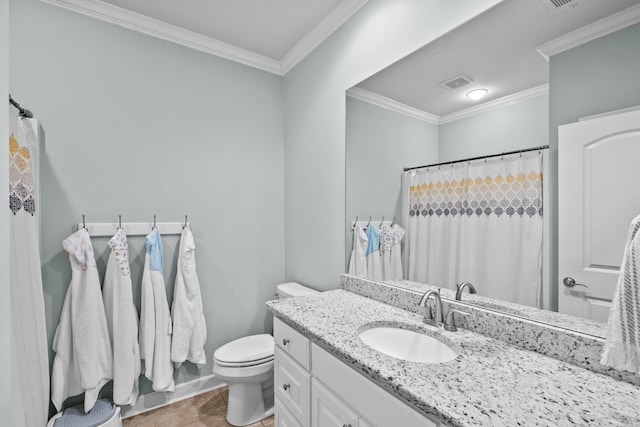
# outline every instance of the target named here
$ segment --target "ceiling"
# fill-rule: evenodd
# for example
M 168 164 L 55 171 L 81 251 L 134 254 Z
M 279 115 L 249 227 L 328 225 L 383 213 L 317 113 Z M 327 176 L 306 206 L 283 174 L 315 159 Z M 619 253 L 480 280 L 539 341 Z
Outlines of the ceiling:
M 640 0 L 505 0 L 493 8 L 358 85 L 360 89 L 394 100 L 406 106 L 440 117 L 476 104 L 463 96 L 473 86 L 483 86 L 491 91 L 482 103 L 548 82 L 548 63 L 535 49 L 539 45 L 597 20 L 638 4 Z M 368 1 L 366 0 L 55 0 L 42 0 L 141 32 L 283 76 Z M 473 85 L 455 90 L 444 89 L 439 82 L 462 74 L 474 80 Z M 544 2 L 579 4 L 555 16 Z
M 441 118 L 471 107 L 544 85 L 549 81 L 548 61 L 536 48 L 552 40 L 630 7 L 640 4 L 640 0 L 586 0 L 555 15 L 545 3 L 550 0 L 506 0 L 426 46 L 360 83 L 357 87 Z M 474 81 L 470 84 L 456 89 L 445 88 L 440 83 L 462 74 Z M 474 101 L 464 96 L 468 91 L 480 87 L 488 89 L 490 93 L 482 100 Z

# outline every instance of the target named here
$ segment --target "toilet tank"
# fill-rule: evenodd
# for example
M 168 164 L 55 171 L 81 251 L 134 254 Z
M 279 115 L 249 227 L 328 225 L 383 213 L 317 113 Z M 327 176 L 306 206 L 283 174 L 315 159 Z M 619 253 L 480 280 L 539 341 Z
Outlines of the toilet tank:
M 288 282 L 277 285 L 277 294 L 279 298 L 286 298 L 314 294 L 319 292 L 312 289 L 304 286 L 296 282 Z

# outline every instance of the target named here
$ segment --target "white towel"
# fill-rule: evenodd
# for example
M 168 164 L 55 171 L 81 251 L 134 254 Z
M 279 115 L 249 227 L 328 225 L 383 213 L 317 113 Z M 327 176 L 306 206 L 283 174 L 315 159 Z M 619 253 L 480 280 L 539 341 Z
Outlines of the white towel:
M 54 336 L 53 349 L 56 354 L 53 363 L 51 385 L 51 401 L 59 411 L 66 398 L 85 392 L 84 405 L 85 412 L 91 410 L 103 385 L 113 378 L 113 363 L 111 346 L 96 264 L 88 232 L 84 227 L 63 242 L 64 249 L 68 251 L 72 270 L 72 276 L 63 305 L 60 320 Z
M 195 250 L 195 244 L 193 236 L 189 228 L 185 227 L 181 236 L 172 308 L 173 334 L 172 339 L 171 358 L 178 368 L 186 360 L 196 364 L 206 364 L 206 357 L 204 346 L 207 336 L 207 331 L 203 309 L 199 280 L 196 269 Z
M 113 395 L 113 402 L 119 405 L 133 405 L 137 399 L 139 392 L 138 382 L 141 369 L 140 355 L 138 339 L 138 314 L 133 301 L 132 284 L 130 272 L 127 237 L 121 228 L 112 238 L 108 244 L 111 250 L 106 269 L 103 290 L 103 298 L 113 353 L 114 366 Z
M 173 365 L 171 361 L 171 339 L 172 327 L 163 274 L 163 254 L 161 236 L 155 228 L 151 233 L 146 236 L 146 243 L 147 251 L 145 255 L 145 261 L 142 280 L 140 328 L 139 333 L 141 359 L 144 360 L 144 375 L 153 382 L 152 387 L 154 391 L 175 391 L 175 386 L 173 375 Z
M 608 322 L 606 342 L 600 364 L 617 369 L 636 373 L 640 373 L 640 240 L 640 215 L 632 221 L 628 236 L 618 281 L 613 300 Z
M 405 234 L 405 232 L 403 228 L 396 224 L 392 225 L 393 237 L 393 242 L 391 252 L 391 278 L 386 280 L 403 280 L 403 271 L 401 253 L 401 242 Z
M 368 238 L 361 226 L 355 225 L 354 231 L 353 247 L 350 259 L 348 272 L 349 274 L 361 277 L 366 277 L 366 251 L 368 243 Z

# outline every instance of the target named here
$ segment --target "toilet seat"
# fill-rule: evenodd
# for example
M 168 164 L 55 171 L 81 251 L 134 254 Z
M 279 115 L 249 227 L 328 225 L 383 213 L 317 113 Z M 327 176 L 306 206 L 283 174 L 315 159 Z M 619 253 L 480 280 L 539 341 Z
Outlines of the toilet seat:
M 272 361 L 274 357 L 274 341 L 272 336 L 268 334 L 258 334 L 237 339 L 222 346 L 214 352 L 214 361 L 221 366 L 237 367 L 254 366 Z
M 237 368 L 245 367 L 249 367 L 264 364 L 270 362 L 274 360 L 274 355 L 272 355 L 267 357 L 253 361 L 241 362 L 228 362 L 219 360 L 214 358 L 215 363 L 220 366 L 231 367 L 239 367 Z

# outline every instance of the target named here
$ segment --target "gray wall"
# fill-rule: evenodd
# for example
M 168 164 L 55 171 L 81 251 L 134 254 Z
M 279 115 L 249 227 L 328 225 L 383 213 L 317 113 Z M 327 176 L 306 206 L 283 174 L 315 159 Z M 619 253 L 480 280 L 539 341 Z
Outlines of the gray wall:
M 440 162 L 449 161 L 528 148 L 548 144 L 549 108 L 548 109 L 549 98 L 547 94 L 533 98 L 444 124 L 440 126 Z
M 360 220 L 366 220 L 370 216 L 380 220 L 384 218 L 391 221 L 395 215 L 397 222 L 401 224 L 401 173 L 404 167 L 436 162 L 438 158 L 438 125 L 412 118 L 347 96 L 346 102 L 346 258 L 348 262 L 352 246 L 353 233 L 350 227 L 352 221 L 358 216 Z
M 284 280 L 284 154 L 282 77 L 150 37 L 34 0 L 11 1 L 10 84 L 12 93 L 40 119 L 46 135 L 45 151 L 41 154 L 43 207 L 42 240 L 44 289 L 49 342 L 57 324 L 71 274 L 67 255 L 60 244 L 72 231 L 72 227 L 85 213 L 88 222 L 114 222 L 121 213 L 125 222 L 150 222 L 155 213 L 159 222 L 181 222 L 188 213 L 197 244 L 196 256 L 208 329 L 207 352 L 208 364 L 199 371 L 188 363 L 176 373 L 178 383 L 211 373 L 213 350 L 225 342 L 244 335 L 271 331 L 271 318 L 263 303 L 273 297 L 276 284 Z M 144 255 L 144 237 L 130 237 L 130 245 L 135 299 L 139 302 L 141 271 Z M 177 235 L 165 238 L 165 277 L 170 301 L 175 277 Z M 107 259 L 106 238 L 93 240 L 101 275 Z
M 5 208 L 0 210 L 0 339 L 0 365 L 5 367 L 5 379 L 0 382 L 0 412 L 6 420 L 11 419 L 10 381 L 7 375 L 12 375 L 10 367 L 10 337 L 9 252 L 9 238 L 8 233 L 9 209 Z M 9 0 L 0 0 L 0 96 L 6 101 L 0 103 L 0 140 L 7 143 L 9 136 L 8 122 L 9 112 L 6 100 L 8 96 L 9 70 Z M 8 201 L 8 162 L 4 161 L 0 163 L 0 200 Z
M 552 221 L 550 230 L 551 236 L 552 283 L 558 283 L 558 223 L 557 219 L 558 205 L 557 192 L 558 166 L 558 125 L 576 122 L 578 118 L 640 105 L 640 24 L 635 25 L 550 57 L 550 79 L 549 132 L 551 167 L 551 209 Z
M 345 90 L 499 2 L 499 0 L 460 0 L 452 3 L 433 0 L 369 0 L 357 13 L 285 76 L 285 213 L 286 217 L 285 242 L 286 280 L 295 280 L 321 290 L 339 287 L 339 275 L 344 271 L 345 249 Z

